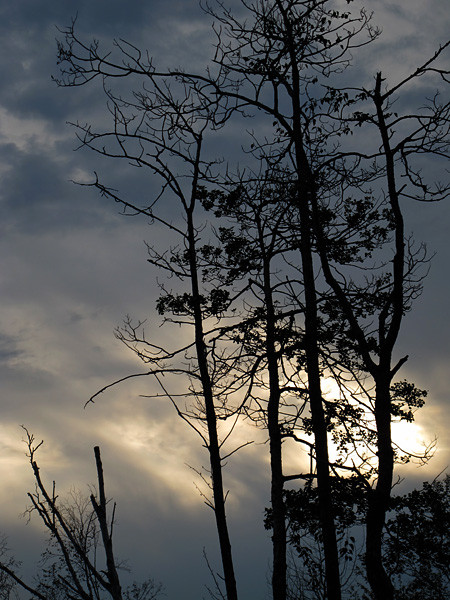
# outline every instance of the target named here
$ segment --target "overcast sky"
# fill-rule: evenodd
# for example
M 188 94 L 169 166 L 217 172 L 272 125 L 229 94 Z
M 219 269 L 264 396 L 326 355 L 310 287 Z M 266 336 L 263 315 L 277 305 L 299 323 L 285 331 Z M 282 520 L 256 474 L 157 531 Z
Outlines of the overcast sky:
M 43 0 L 0 1 L 0 179 L 0 416 L 0 530 L 8 533 L 11 547 L 28 568 L 39 547 L 39 523 L 18 518 L 26 505 L 26 491 L 32 489 L 32 474 L 26 460 L 21 423 L 46 443 L 38 456 L 48 482 L 55 478 L 61 491 L 73 486 L 87 491 L 87 484 L 95 481 L 92 446 L 101 445 L 109 495 L 117 499 L 119 554 L 134 566 L 136 579 L 151 575 L 165 584 L 168 599 L 200 600 L 206 583 L 210 583 L 202 552 L 203 546 L 218 569 L 213 513 L 203 504 L 196 486 L 202 483 L 188 465 L 198 469 L 209 459 L 196 438 L 176 417 L 169 404 L 142 399 L 147 382 L 129 383 L 102 396 L 96 404 L 83 409 L 86 400 L 103 385 L 142 368 L 134 356 L 115 339 L 112 332 L 127 312 L 140 318 L 152 317 L 148 328 L 162 336 L 154 310 L 156 291 L 153 274 L 147 263 L 144 240 L 156 239 L 160 233 L 149 228 L 145 220 L 123 218 L 117 207 L 69 180 L 89 178 L 98 169 L 106 180 L 138 193 L 151 193 L 154 180 L 140 190 L 127 168 L 100 161 L 85 151 L 74 152 L 76 137 L 66 121 L 102 121 L 105 104 L 97 86 L 80 89 L 58 89 L 50 77 L 56 74 L 56 26 L 64 27 L 78 13 L 78 31 L 86 40 L 96 37 L 106 43 L 119 36 L 149 50 L 160 66 L 203 65 L 212 53 L 210 20 L 198 8 L 196 0 Z M 408 467 L 408 477 L 417 482 L 432 478 L 448 464 L 448 397 L 450 382 L 448 333 L 449 263 L 448 229 L 450 209 L 447 205 L 419 205 L 408 209 L 408 227 L 436 253 L 422 296 L 406 319 L 397 353 L 410 355 L 403 375 L 429 391 L 429 400 L 412 430 L 411 445 L 439 436 L 439 450 L 427 468 Z M 269 536 L 262 528 L 263 509 L 268 503 L 266 446 L 254 446 L 238 454 L 226 472 L 231 530 L 243 598 L 265 598 L 269 561 Z M 368 0 L 366 5 L 384 29 L 384 38 L 365 55 L 366 72 L 382 71 L 394 77 L 407 73 L 444 40 L 449 29 L 448 5 L 444 0 L 396 2 Z

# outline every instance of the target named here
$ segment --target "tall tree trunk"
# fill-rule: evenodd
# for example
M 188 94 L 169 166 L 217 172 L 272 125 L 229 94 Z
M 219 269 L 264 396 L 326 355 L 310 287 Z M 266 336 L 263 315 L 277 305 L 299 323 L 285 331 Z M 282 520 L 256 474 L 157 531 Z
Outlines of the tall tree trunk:
M 209 441 L 208 448 L 210 458 L 211 474 L 215 516 L 220 548 L 226 591 L 228 600 L 238 600 L 237 589 L 225 508 L 225 498 L 222 473 L 222 466 L 217 428 L 217 418 L 214 403 L 213 391 L 207 361 L 207 357 L 203 331 L 198 282 L 196 277 L 192 277 L 193 299 L 195 318 L 195 342 L 205 407 Z
M 90 498 L 99 523 L 101 535 L 105 552 L 107 568 L 106 573 L 109 584 L 109 592 L 113 600 L 122 600 L 122 595 L 120 582 L 115 562 L 113 548 L 112 537 L 108 527 L 106 509 L 107 504 L 105 492 L 103 469 L 100 452 L 100 449 L 97 445 L 94 450 L 99 488 L 99 504 L 92 493 Z
M 300 248 L 305 299 L 305 349 L 308 379 L 309 397 L 315 448 L 317 469 L 317 481 L 319 500 L 319 508 L 325 560 L 325 572 L 327 595 L 328 600 L 341 600 L 341 591 L 339 561 L 330 482 L 328 445 L 326 425 L 321 388 L 318 337 L 319 329 L 315 275 L 312 254 L 310 203 L 311 195 L 315 193 L 315 186 L 307 156 L 303 144 L 300 73 L 295 48 L 293 24 L 287 10 L 281 0 L 276 0 L 276 4 L 283 19 L 286 35 L 285 43 L 289 53 L 292 78 L 292 91 L 291 95 L 292 109 L 292 139 L 294 147 L 297 181 L 297 206 L 300 218 Z
M 386 165 L 386 174 L 389 201 L 395 225 L 395 253 L 393 261 L 393 277 L 392 294 L 384 310 L 379 315 L 379 365 L 374 374 L 376 387 L 375 408 L 375 416 L 377 432 L 378 460 L 378 478 L 376 486 L 369 498 L 367 519 L 366 564 L 368 579 L 376 600 L 392 600 L 394 595 L 393 585 L 383 565 L 382 556 L 382 533 L 391 495 L 394 461 L 391 432 L 391 407 L 390 386 L 393 375 L 398 370 L 405 359 L 401 360 L 395 368 L 391 370 L 392 351 L 398 336 L 404 312 L 404 289 L 405 279 L 404 270 L 405 252 L 403 215 L 400 207 L 395 174 L 394 152 L 391 147 L 390 134 L 383 107 L 385 100 L 381 92 L 382 76 L 380 71 L 377 75 L 373 99 L 377 114 L 378 124 Z M 391 321 L 388 327 L 385 320 L 391 308 Z
M 214 401 L 213 389 L 207 359 L 207 352 L 204 337 L 202 308 L 201 308 L 196 247 L 196 234 L 193 219 L 193 214 L 197 195 L 198 177 L 202 140 L 200 136 L 197 142 L 197 152 L 190 205 L 186 208 L 187 228 L 187 239 L 189 256 L 191 285 L 195 333 L 195 343 L 197 358 L 204 401 L 209 442 L 208 447 L 210 462 L 214 509 L 223 569 L 223 573 L 227 596 L 227 600 L 237 600 L 238 596 L 229 534 L 225 508 L 225 498 L 222 473 L 222 465 L 217 428 L 217 418 Z
M 282 469 L 282 439 L 279 420 L 280 391 L 275 336 L 275 314 L 271 284 L 270 265 L 270 260 L 265 253 L 263 237 L 261 234 L 261 245 L 264 255 L 264 292 L 266 311 L 266 349 L 269 379 L 269 398 L 267 415 L 270 449 L 271 481 L 272 531 L 273 559 L 272 588 L 273 600 L 286 600 L 287 590 L 286 531 L 286 525 L 285 504 L 283 495 L 284 481 Z
M 319 498 L 319 508 L 325 560 L 325 571 L 327 594 L 328 600 L 341 600 L 339 561 L 330 482 L 329 465 L 328 440 L 321 388 L 319 360 L 317 303 L 310 237 L 309 210 L 304 197 L 299 200 L 299 207 L 301 222 L 301 250 L 304 288 L 305 288 L 305 348 L 308 378 L 308 388 L 316 457 L 318 494 Z
M 376 380 L 375 414 L 377 433 L 378 461 L 378 477 L 376 485 L 369 495 L 367 516 L 366 553 L 365 559 L 368 580 L 376 600 L 393 600 L 394 590 L 392 583 L 383 565 L 382 556 L 382 534 L 391 494 L 393 476 L 394 456 L 391 439 L 390 381 L 390 377 L 378 376 Z
M 278 406 L 279 402 L 271 394 L 268 410 L 268 424 L 270 444 L 271 486 L 272 526 L 273 562 L 272 585 L 273 600 L 286 600 L 287 589 L 286 574 L 287 567 L 286 562 L 286 536 L 285 505 L 283 495 L 283 491 L 284 481 L 282 471 L 282 448 L 280 430 L 278 420 Z

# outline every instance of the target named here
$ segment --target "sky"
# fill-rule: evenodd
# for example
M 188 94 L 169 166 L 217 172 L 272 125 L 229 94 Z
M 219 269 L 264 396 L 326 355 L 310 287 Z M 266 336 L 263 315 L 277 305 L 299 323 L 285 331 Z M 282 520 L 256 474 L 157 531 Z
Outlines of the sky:
M 107 181 L 138 194 L 152 194 L 157 188 L 156 181 L 139 179 L 123 165 L 113 165 L 77 148 L 74 131 L 66 122 L 101 122 L 105 117 L 104 101 L 98 87 L 59 89 L 50 77 L 57 74 L 56 49 L 57 27 L 65 27 L 77 13 L 78 32 L 87 40 L 94 37 L 107 44 L 117 36 L 149 50 L 161 67 L 184 65 L 202 68 L 212 53 L 211 21 L 193 0 L 130 0 L 126 1 L 23 0 L 13 3 L 2 0 L 0 4 L 0 263 L 0 530 L 8 535 L 9 545 L 27 573 L 32 572 L 42 545 L 42 531 L 36 517 L 29 524 L 21 516 L 27 505 L 26 492 L 33 489 L 32 473 L 25 454 L 21 424 L 46 442 L 37 455 L 45 478 L 65 494 L 72 486 L 86 492 L 95 479 L 93 446 L 101 446 L 108 492 L 118 503 L 117 541 L 119 556 L 128 560 L 136 580 L 151 576 L 165 584 L 167 599 L 197 600 L 206 595 L 204 584 L 211 584 L 203 555 L 204 547 L 214 567 L 219 568 L 213 516 L 196 489 L 202 483 L 192 468 L 199 470 L 209 460 L 195 435 L 177 418 L 169 404 L 140 397 L 148 391 L 146 379 L 121 385 L 84 409 L 87 399 L 105 384 L 142 369 L 135 356 L 114 338 L 113 331 L 127 313 L 148 321 L 148 329 L 154 336 L 177 336 L 162 330 L 154 309 L 157 293 L 154 275 L 146 260 L 145 240 L 161 241 L 163 234 L 143 220 L 123 218 L 116 207 L 89 189 L 74 185 L 71 180 L 88 181 L 97 169 Z M 429 398 L 404 442 L 416 449 L 421 440 L 439 439 L 436 455 L 427 467 L 412 465 L 398 473 L 407 475 L 409 487 L 434 477 L 449 464 L 448 392 L 450 388 L 448 306 L 450 249 L 448 243 L 449 203 L 408 207 L 407 227 L 435 253 L 422 295 L 405 320 L 397 354 L 411 356 L 402 373 L 429 392 Z M 269 573 L 269 535 L 262 527 L 263 510 L 268 504 L 267 447 L 260 441 L 234 456 L 226 472 L 229 516 L 242 597 L 266 599 Z M 410 71 L 445 38 L 450 23 L 444 0 L 397 2 L 367 0 L 384 32 L 382 39 L 359 59 L 368 73 L 383 72 L 395 78 Z M 243 440 L 255 435 L 251 430 L 242 431 Z

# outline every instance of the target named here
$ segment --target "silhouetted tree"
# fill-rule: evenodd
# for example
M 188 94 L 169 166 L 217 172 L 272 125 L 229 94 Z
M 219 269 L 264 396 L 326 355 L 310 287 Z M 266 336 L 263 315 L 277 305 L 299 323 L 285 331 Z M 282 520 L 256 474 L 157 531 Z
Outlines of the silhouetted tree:
M 283 588 L 286 569 L 286 519 L 283 495 L 285 476 L 283 472 L 282 449 L 283 439 L 294 430 L 305 405 L 306 388 L 298 383 L 297 370 L 290 364 L 300 336 L 295 317 L 304 312 L 298 305 L 292 306 L 289 300 L 293 283 L 291 278 L 284 283 L 277 275 L 278 267 L 297 251 L 296 240 L 290 229 L 292 207 L 288 200 L 290 185 L 272 181 L 270 174 L 253 184 L 248 183 L 234 187 L 229 193 L 214 192 L 205 195 L 204 206 L 225 220 L 218 233 L 218 248 L 222 248 L 217 259 L 217 271 L 222 274 L 222 282 L 232 277 L 233 283 L 244 278 L 248 292 L 245 296 L 245 307 L 240 322 L 223 329 L 221 335 L 228 339 L 230 345 L 239 347 L 240 362 L 234 365 L 234 371 L 247 372 L 246 402 L 243 406 L 248 417 L 268 430 L 271 478 L 271 504 L 274 516 L 272 526 L 274 589 Z
M 353 160 L 373 163 L 362 170 L 367 180 L 375 176 L 383 198 L 386 241 L 382 246 L 385 256 L 379 261 L 378 272 L 369 283 L 360 288 L 351 275 L 344 275 L 342 269 L 343 260 L 329 252 L 328 231 L 321 216 L 319 195 L 315 189 L 312 198 L 315 230 L 324 276 L 334 293 L 348 325 L 346 333 L 348 341 L 355 347 L 363 369 L 370 374 L 374 382 L 373 414 L 375 419 L 378 464 L 376 486 L 370 494 L 368 503 L 366 565 L 368 577 L 376 598 L 393 598 L 393 586 L 382 564 L 382 539 L 384 523 L 392 488 L 395 452 L 391 434 L 391 423 L 396 411 L 396 401 L 401 400 L 412 407 L 423 405 L 423 394 L 412 385 L 399 382 L 393 386 L 393 380 L 408 357 L 395 361 L 393 355 L 403 317 L 420 291 L 424 273 L 419 270 L 427 259 L 423 247 L 415 248 L 411 238 L 406 235 L 401 199 L 433 201 L 444 199 L 450 190 L 448 184 L 428 184 L 413 162 L 424 154 L 440 158 L 449 149 L 450 103 L 440 103 L 438 93 L 426 105 L 415 112 L 402 114 L 392 112 L 395 98 L 416 77 L 437 73 L 445 80 L 447 72 L 437 66 L 435 62 L 449 44 L 446 44 L 412 74 L 382 92 L 382 75 L 378 72 L 373 90 L 358 89 L 359 99 L 372 101 L 374 110 L 354 111 L 351 102 L 348 123 L 377 128 L 380 138 L 380 145 L 372 154 L 364 152 L 351 152 L 342 157 L 341 168 L 346 172 L 345 162 L 350 154 Z M 338 105 L 349 106 L 347 91 L 341 90 L 334 94 Z M 359 303 L 354 301 L 358 295 L 373 302 L 373 307 L 361 312 Z M 390 268 L 385 267 L 386 248 L 390 250 Z M 346 343 L 345 352 L 350 355 L 354 352 Z M 373 175 L 367 174 L 371 168 Z
M 149 76 L 144 91 L 134 93 L 131 99 L 116 95 L 110 90 L 105 90 L 113 120 L 112 130 L 98 133 L 89 126 L 77 125 L 77 134 L 83 145 L 107 157 L 122 158 L 160 178 L 163 190 L 145 208 L 103 185 L 98 179 L 93 184 L 103 195 L 123 205 L 126 212 L 145 216 L 164 228 L 173 241 L 173 246 L 161 250 L 148 243 L 148 261 L 162 272 L 181 283 L 176 290 L 168 289 L 162 284 L 156 310 L 167 321 L 188 327 L 185 344 L 169 349 L 147 339 L 143 322 L 134 322 L 129 316 L 116 332 L 117 337 L 136 353 L 150 369 L 144 374 L 155 378 L 163 394 L 171 400 L 179 416 L 196 431 L 209 453 L 212 500 L 205 498 L 215 515 L 221 553 L 225 585 L 229 600 L 238 598 L 225 507 L 225 494 L 221 464 L 231 454 L 222 450 L 229 436 L 221 440 L 217 422 L 233 418 L 239 412 L 231 408 L 229 399 L 235 394 L 235 381 L 228 388 L 226 379 L 229 369 L 214 334 L 208 333 L 208 322 L 219 319 L 230 303 L 227 290 L 217 288 L 202 278 L 203 269 L 209 264 L 209 246 L 202 244 L 203 213 L 200 202 L 203 182 L 213 180 L 214 160 L 204 159 L 204 138 L 214 128 L 220 127 L 221 117 L 215 104 L 205 100 L 197 87 Z M 191 405 L 183 404 L 161 377 L 180 375 L 184 377 L 183 386 L 189 390 L 181 397 L 194 399 Z M 164 215 L 166 200 L 177 202 L 175 219 Z M 92 401 L 111 384 L 93 395 Z
M 31 600 L 102 600 L 108 598 L 115 600 L 155 600 L 160 594 L 162 587 L 150 579 L 141 584 L 135 583 L 123 592 L 121 585 L 113 545 L 113 532 L 115 513 L 115 503 L 110 516 L 107 509 L 109 502 L 106 497 L 102 462 L 99 447 L 94 448 L 97 472 L 98 494 L 93 492 L 88 499 L 74 493 L 68 503 L 62 502 L 57 495 L 54 481 L 50 491 L 43 480 L 36 458 L 36 453 L 43 442 L 35 444 L 35 437 L 25 429 L 29 460 L 33 471 L 35 482 L 35 491 L 27 494 L 31 504 L 28 510 L 30 518 L 36 511 L 49 534 L 49 542 L 41 560 L 41 570 L 33 584 L 28 583 L 18 574 L 18 566 L 14 560 L 10 559 L 0 562 L 1 592 L 8 598 L 15 585 L 31 594 Z
M 388 573 L 396 587 L 396 599 L 447 599 L 450 587 L 448 566 L 450 548 L 449 527 L 450 512 L 449 475 L 442 479 L 423 483 L 423 487 L 404 495 L 393 496 L 390 501 L 388 516 L 383 537 L 383 555 Z M 309 486 L 302 490 L 286 492 L 286 503 L 289 522 L 289 542 L 295 550 L 297 566 L 293 583 L 293 595 L 300 593 L 300 598 L 324 598 L 325 591 L 320 540 L 320 520 L 315 499 L 317 490 Z M 355 478 L 350 478 L 343 481 L 335 481 L 337 502 L 335 516 L 340 542 L 340 556 L 348 566 L 348 578 L 345 593 L 346 597 L 366 599 L 371 597 L 362 576 L 365 559 L 361 545 L 363 529 L 367 515 L 367 506 L 369 498 L 367 487 Z M 272 516 L 268 511 L 268 520 Z
M 418 76 L 429 75 L 447 84 L 449 72 L 438 65 L 446 44 L 412 74 L 388 88 L 378 73 L 373 86 L 350 85 L 352 52 L 379 37 L 365 9 L 353 14 L 330 0 L 241 0 L 238 17 L 220 1 L 205 7 L 216 23 L 217 43 L 212 67 L 203 74 L 178 70 L 159 72 L 148 55 L 122 41 L 114 42 L 118 57 L 102 51 L 97 42 L 86 46 L 69 26 L 59 49 L 63 86 L 78 86 L 102 77 L 114 125 L 106 134 L 76 124 L 81 143 L 107 157 L 122 158 L 163 178 L 163 190 L 179 200 L 185 228 L 161 218 L 152 206 L 143 208 L 122 198 L 97 180 L 93 186 L 134 212 L 151 217 L 181 237 L 182 249 L 172 247 L 167 254 L 150 249 L 150 262 L 191 285 L 184 293 L 164 290 L 157 307 L 161 314 L 170 313 L 175 322 L 194 326 L 194 342 L 169 353 L 140 334 L 130 319 L 118 336 L 152 366 L 147 375 L 178 372 L 192 378 L 190 392 L 199 402 L 200 412 L 176 410 L 202 435 L 193 422 L 204 414 L 209 435 L 202 438 L 210 453 L 213 493 L 228 599 L 237 597 L 225 516 L 217 420 L 238 417 L 242 408 L 267 425 L 270 441 L 274 600 L 286 600 L 287 590 L 285 482 L 295 477 L 282 472 L 282 441 L 288 435 L 305 443 L 314 465 L 303 478 L 315 483 L 327 598 L 336 600 L 341 598 L 340 560 L 335 521 L 340 500 L 337 482 L 351 474 L 367 488 L 366 573 L 376 600 L 391 600 L 394 586 L 383 564 L 383 530 L 391 494 L 396 449 L 391 436 L 391 419 L 408 416 L 423 403 L 423 395 L 411 383 L 394 381 L 406 358 L 393 358 L 403 316 L 420 290 L 426 253 L 406 236 L 401 199 L 437 200 L 447 196 L 448 184 L 427 185 L 417 162 L 424 154 L 439 160 L 448 152 L 449 107 L 436 93 L 424 108 L 394 113 L 393 101 Z M 242 166 L 239 175 L 219 175 L 219 167 L 202 156 L 203 135 L 225 127 L 229 120 L 252 116 L 265 125 L 263 136 L 252 135 L 248 168 Z M 216 209 L 211 222 L 225 251 L 200 242 L 200 228 L 194 218 L 200 199 L 207 210 Z M 282 415 L 286 382 L 298 389 L 296 423 L 302 433 L 313 435 L 312 443 L 300 438 Z M 128 100 L 106 87 L 118 78 L 140 76 L 144 86 Z M 325 397 L 322 383 L 326 376 L 333 377 L 341 393 L 333 402 Z M 298 259 L 285 262 L 284 283 L 275 273 L 275 259 L 297 251 Z M 328 454 L 330 437 L 344 454 L 332 464 Z M 185 353 L 190 367 L 170 367 L 168 361 Z M 221 217 L 234 221 L 230 229 L 219 230 Z M 358 464 L 345 462 L 349 451 L 358 457 Z M 262 402 L 258 388 L 269 393 L 267 403 Z M 240 297 L 245 308 L 238 315 L 236 307 Z M 306 397 L 308 414 L 301 417 Z M 246 377 L 242 365 L 252 365 Z M 285 295 L 286 302 L 280 304 L 277 295 Z M 172 166 L 180 159 L 181 172 Z M 195 347 L 194 362 L 188 352 Z M 208 329 L 212 317 L 218 323 Z
M 386 525 L 385 542 L 385 558 L 387 567 L 391 576 L 396 583 L 396 597 L 400 600 L 444 600 L 450 595 L 450 578 L 448 567 L 450 560 L 450 476 L 446 475 L 444 479 L 423 483 L 422 489 L 417 489 L 403 496 L 394 496 L 391 503 L 391 508 Z

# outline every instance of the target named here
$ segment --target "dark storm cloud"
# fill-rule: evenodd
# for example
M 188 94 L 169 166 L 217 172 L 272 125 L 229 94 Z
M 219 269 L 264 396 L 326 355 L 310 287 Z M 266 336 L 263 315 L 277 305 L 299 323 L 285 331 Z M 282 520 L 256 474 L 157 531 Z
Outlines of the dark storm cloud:
M 99 202 L 94 193 L 71 185 L 69 179 L 94 181 L 93 171 L 97 170 L 107 185 L 120 184 L 121 191 L 125 189 L 129 200 L 151 199 L 156 190 L 154 182 L 146 180 L 144 185 L 140 176 L 117 164 L 113 170 L 92 153 L 84 152 L 73 155 L 72 150 L 78 146 L 73 129 L 65 125 L 66 121 L 99 123 L 98 110 L 106 114 L 104 98 L 99 84 L 77 90 L 59 88 L 50 80 L 50 75 L 59 76 L 56 61 L 56 37 L 63 39 L 63 34 L 57 31 L 56 24 L 63 29 L 77 13 L 77 33 L 89 43 L 94 35 L 107 49 L 111 48 L 113 38 L 121 36 L 139 45 L 145 44 L 150 40 L 144 38 L 148 35 L 154 48 L 169 61 L 174 46 L 168 34 L 173 23 L 181 24 L 189 11 L 196 6 L 195 2 L 171 2 L 171 19 L 167 20 L 165 3 L 161 1 L 145 2 L 137 0 L 129 3 L 111 2 L 49 2 L 38 5 L 34 2 L 22 2 L 3 6 L 0 30 L 0 50 L 2 57 L 2 85 L 0 89 L 0 162 L 3 173 L 0 200 L 4 215 L 0 227 L 11 225 L 23 231 L 49 231 L 54 229 L 83 227 L 109 218 L 112 212 L 109 203 Z M 192 40 L 193 33 L 188 31 L 178 37 L 182 47 L 175 47 L 180 56 L 187 57 L 186 47 L 199 47 Z

